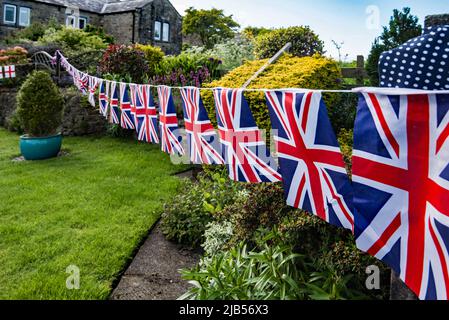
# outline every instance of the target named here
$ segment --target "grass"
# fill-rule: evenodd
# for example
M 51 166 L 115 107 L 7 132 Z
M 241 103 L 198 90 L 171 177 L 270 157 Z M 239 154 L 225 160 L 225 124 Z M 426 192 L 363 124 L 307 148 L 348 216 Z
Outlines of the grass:
M 186 168 L 172 165 L 168 156 L 162 153 L 157 146 L 144 145 L 137 142 L 110 138 L 64 138 L 63 148 L 70 153 L 66 156 L 40 162 L 11 162 L 12 157 L 19 155 L 18 136 L 0 129 L 0 299 L 106 299 L 111 292 L 113 283 L 130 260 L 134 252 L 162 211 L 164 203 L 176 192 L 180 180 L 172 175 Z M 71 275 L 65 271 L 69 265 L 76 265 L 80 271 L 80 288 L 76 290 L 67 290 L 66 279 Z

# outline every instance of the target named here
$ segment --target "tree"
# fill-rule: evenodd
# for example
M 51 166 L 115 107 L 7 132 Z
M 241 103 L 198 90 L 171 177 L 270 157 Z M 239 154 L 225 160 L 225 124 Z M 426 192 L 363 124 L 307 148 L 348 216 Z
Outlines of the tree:
M 384 26 L 382 34 L 377 38 L 375 40 L 368 58 L 366 68 L 370 78 L 372 85 L 379 86 L 379 75 L 378 66 L 380 55 L 384 52 L 395 48 L 413 38 L 420 36 L 422 33 L 422 27 L 419 23 L 418 17 L 411 14 L 411 9 L 407 7 L 400 11 L 396 9 L 394 10 L 388 26 Z
M 221 40 L 233 38 L 240 25 L 234 20 L 232 15 L 226 16 L 222 10 L 218 9 L 204 10 L 205 9 L 198 10 L 192 7 L 191 7 L 186 10 L 186 14 L 183 20 L 183 35 L 193 35 L 198 36 L 203 45 L 210 50 L 213 46 Z

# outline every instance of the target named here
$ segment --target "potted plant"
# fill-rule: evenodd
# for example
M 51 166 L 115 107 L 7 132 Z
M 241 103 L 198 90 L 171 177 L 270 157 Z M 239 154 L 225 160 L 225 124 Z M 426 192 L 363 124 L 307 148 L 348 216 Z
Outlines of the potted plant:
M 17 115 L 26 134 L 20 137 L 20 149 L 22 154 L 26 160 L 39 160 L 51 158 L 57 156 L 61 148 L 62 140 L 62 135 L 57 131 L 62 123 L 64 100 L 58 88 L 54 83 L 48 73 L 43 71 L 36 71 L 31 74 L 23 84 L 17 96 Z

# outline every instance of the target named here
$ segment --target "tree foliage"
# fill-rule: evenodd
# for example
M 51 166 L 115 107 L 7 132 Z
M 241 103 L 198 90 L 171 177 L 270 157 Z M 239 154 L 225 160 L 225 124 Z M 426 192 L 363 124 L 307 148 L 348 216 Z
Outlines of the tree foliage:
M 384 52 L 395 48 L 413 38 L 420 36 L 422 33 L 422 27 L 419 23 L 419 18 L 411 14 L 411 9 L 407 7 L 402 9 L 402 11 L 395 9 L 391 18 L 388 26 L 384 26 L 382 34 L 374 41 L 370 54 L 368 58 L 366 68 L 371 80 L 372 85 L 379 85 L 379 77 L 378 66 L 380 55 Z
M 198 36 L 203 45 L 209 49 L 211 48 L 222 39 L 228 39 L 233 38 L 235 33 L 240 26 L 234 19 L 232 15 L 226 16 L 222 10 L 218 9 L 204 10 L 205 9 L 198 10 L 192 7 L 191 7 L 186 10 L 186 14 L 183 21 L 183 33 L 186 35 L 191 35 Z

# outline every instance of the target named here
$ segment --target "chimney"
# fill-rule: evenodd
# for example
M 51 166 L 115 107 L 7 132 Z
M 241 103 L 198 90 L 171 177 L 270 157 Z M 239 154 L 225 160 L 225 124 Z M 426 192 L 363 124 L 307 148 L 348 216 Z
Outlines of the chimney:
M 425 17 L 425 28 L 441 25 L 449 25 L 449 12 L 448 14 L 430 15 Z

